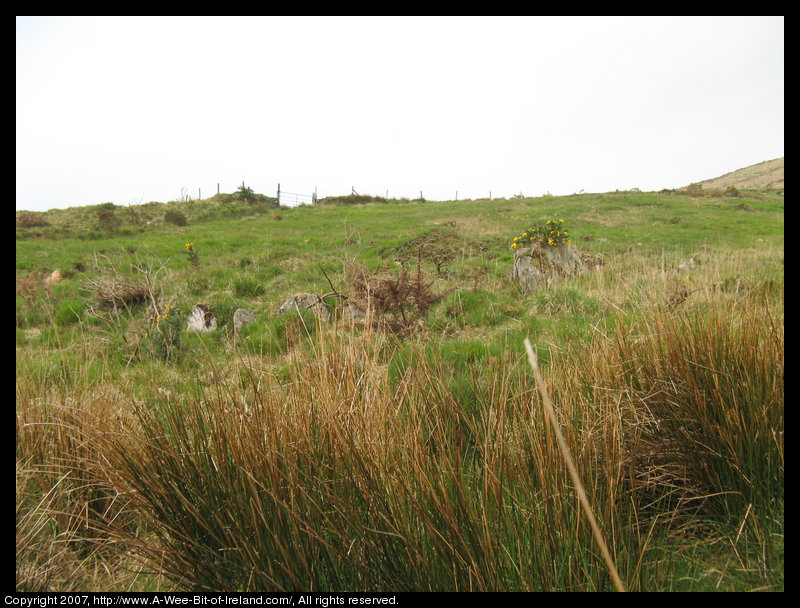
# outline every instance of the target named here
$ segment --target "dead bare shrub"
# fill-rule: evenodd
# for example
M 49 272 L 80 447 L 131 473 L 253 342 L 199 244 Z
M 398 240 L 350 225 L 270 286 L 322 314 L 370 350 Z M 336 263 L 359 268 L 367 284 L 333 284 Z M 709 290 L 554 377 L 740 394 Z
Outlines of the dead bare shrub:
M 133 256 L 127 264 L 128 267 L 124 273 L 117 268 L 118 263 L 108 256 L 101 256 L 96 259 L 94 265 L 94 276 L 85 281 L 86 288 L 92 292 L 99 308 L 116 310 L 147 302 L 156 303 L 161 290 L 156 281 L 158 275 L 165 269 L 165 265 L 159 261 L 155 263 L 141 260 L 138 255 L 127 253 Z M 124 251 L 119 255 L 126 255 Z
M 123 308 L 133 305 L 151 301 L 155 295 L 147 284 L 137 283 L 117 277 L 99 277 L 94 279 L 90 279 L 86 282 L 93 288 L 96 301 L 100 308 L 106 309 Z
M 353 264 L 348 271 L 348 302 L 366 313 L 368 323 L 396 334 L 403 335 L 410 333 L 418 328 L 432 306 L 444 297 L 445 293 L 436 293 L 433 288 L 434 281 L 427 278 L 418 259 L 416 271 L 410 272 L 404 265 L 394 274 L 381 274 L 370 272 L 363 264 Z

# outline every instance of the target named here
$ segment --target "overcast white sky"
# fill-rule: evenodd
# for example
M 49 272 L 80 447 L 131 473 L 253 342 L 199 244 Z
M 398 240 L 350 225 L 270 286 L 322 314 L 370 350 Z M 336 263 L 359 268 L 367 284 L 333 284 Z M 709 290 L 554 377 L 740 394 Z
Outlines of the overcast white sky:
M 441 200 L 495 196 L 558 194 L 678 187 L 784 155 L 784 17 L 16 17 L 16 209 L 43 210 L 111 201 L 121 205 L 178 199 L 183 191 L 192 196 L 234 191 L 243 181 L 256 191 L 273 196 L 280 182 L 282 190 L 324 196 L 358 193 Z

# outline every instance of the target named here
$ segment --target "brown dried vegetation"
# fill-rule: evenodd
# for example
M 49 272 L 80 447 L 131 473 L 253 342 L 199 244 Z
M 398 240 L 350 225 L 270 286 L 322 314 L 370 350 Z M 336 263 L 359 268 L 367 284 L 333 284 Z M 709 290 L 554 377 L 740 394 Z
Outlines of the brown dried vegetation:
M 421 262 L 418 257 L 417 269 L 411 273 L 404 265 L 394 274 L 386 273 L 382 274 L 370 272 L 363 264 L 353 264 L 348 271 L 348 302 L 365 312 L 367 323 L 374 327 L 378 327 L 399 335 L 407 335 L 417 329 L 433 305 L 442 299 L 447 293 L 436 293 L 433 288 L 434 281 L 427 278 L 421 267 Z

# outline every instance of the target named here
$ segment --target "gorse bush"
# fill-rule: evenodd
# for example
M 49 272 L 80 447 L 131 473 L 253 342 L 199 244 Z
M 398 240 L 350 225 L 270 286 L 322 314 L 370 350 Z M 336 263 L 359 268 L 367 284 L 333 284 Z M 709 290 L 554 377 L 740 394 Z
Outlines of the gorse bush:
M 543 224 L 538 224 L 514 238 L 511 244 L 512 249 L 528 246 L 537 243 L 549 246 L 559 246 L 571 243 L 570 233 L 565 228 L 565 219 L 549 219 Z
M 176 362 L 180 360 L 181 352 L 181 338 L 185 323 L 185 317 L 172 305 L 154 307 L 151 322 L 140 343 L 140 347 L 144 353 L 159 360 L 167 362 Z
M 187 255 L 189 263 L 194 270 L 197 270 L 199 267 L 199 257 L 193 243 L 184 243 L 184 253 Z

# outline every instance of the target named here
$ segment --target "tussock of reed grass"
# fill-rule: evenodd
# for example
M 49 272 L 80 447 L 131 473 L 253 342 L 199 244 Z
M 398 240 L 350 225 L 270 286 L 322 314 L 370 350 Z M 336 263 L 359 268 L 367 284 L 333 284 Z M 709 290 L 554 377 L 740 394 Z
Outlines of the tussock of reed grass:
M 783 381 L 783 324 L 772 317 L 769 308 L 747 302 L 733 309 L 713 304 L 701 314 L 686 313 L 660 317 L 637 344 L 621 334 L 619 346 L 623 360 L 636 361 L 639 369 L 622 371 L 629 383 L 641 396 L 642 403 L 652 415 L 647 442 L 652 448 L 661 444 L 661 460 L 672 465 L 675 474 L 661 468 L 676 487 L 685 490 L 685 501 L 692 497 L 712 502 L 708 507 L 714 512 L 723 512 L 736 521 L 751 504 L 765 514 L 774 512 L 783 499 Z M 655 478 L 650 482 L 665 487 L 664 480 Z

